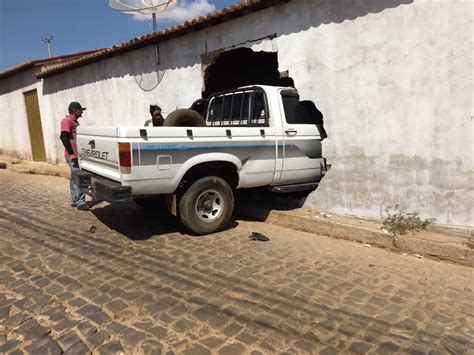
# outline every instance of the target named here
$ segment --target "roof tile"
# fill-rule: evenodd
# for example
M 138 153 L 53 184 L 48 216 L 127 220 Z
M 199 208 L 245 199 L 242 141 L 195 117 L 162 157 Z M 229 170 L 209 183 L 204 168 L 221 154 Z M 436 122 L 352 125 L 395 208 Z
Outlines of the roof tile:
M 16 74 L 30 69 L 36 66 L 48 65 L 48 63 L 61 62 L 71 62 L 70 59 L 79 57 L 86 56 L 91 53 L 94 53 L 99 51 L 103 51 L 105 49 L 98 49 L 59 56 L 37 59 L 24 62 L 9 68 L 2 72 L 0 72 L 0 80 Z

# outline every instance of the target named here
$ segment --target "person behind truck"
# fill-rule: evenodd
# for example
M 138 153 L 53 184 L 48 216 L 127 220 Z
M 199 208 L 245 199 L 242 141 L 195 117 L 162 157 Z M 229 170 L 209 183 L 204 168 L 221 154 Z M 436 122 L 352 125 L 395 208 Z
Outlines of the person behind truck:
M 86 108 L 81 106 L 80 102 L 71 102 L 68 108 L 69 114 L 62 119 L 61 124 L 61 129 L 60 138 L 65 148 L 64 154 L 66 162 L 70 169 L 70 183 L 71 203 L 71 207 L 77 207 L 78 210 L 87 210 L 91 207 L 85 202 L 85 195 L 74 182 L 73 171 L 79 170 L 77 146 L 76 143 L 76 130 L 79 125 L 78 119 L 81 117 L 83 112 Z
M 150 119 L 146 121 L 145 122 L 144 126 L 163 126 L 164 120 L 164 119 L 161 113 L 161 107 L 157 105 L 150 105 L 150 111 L 151 119 Z

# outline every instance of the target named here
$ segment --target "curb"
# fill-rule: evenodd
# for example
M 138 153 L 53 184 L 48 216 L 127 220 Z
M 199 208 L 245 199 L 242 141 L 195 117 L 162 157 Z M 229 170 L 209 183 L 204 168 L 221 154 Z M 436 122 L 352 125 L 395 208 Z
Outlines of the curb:
M 17 164 L 19 165 L 14 165 L 10 166 L 10 170 L 12 170 L 19 173 L 30 174 L 36 174 L 41 175 L 54 176 L 66 178 L 68 179 L 69 177 L 69 172 L 67 171 L 62 171 L 65 169 L 51 169 L 47 167 L 37 166 L 32 166 L 29 164 Z
M 4 162 L 0 164 L 0 169 L 7 169 L 13 171 L 20 173 L 31 174 L 45 175 L 52 176 L 56 176 L 65 178 L 69 179 L 69 168 L 64 165 L 55 165 L 44 162 L 29 162 L 14 158 L 7 155 L 0 155 L 0 159 Z M 3 168 L 1 167 L 2 164 L 6 166 Z
M 413 255 L 417 257 L 427 257 L 447 261 L 465 266 L 474 267 L 474 250 L 468 246 L 469 241 L 467 238 L 431 233 L 420 232 L 415 234 L 398 235 L 394 237 L 376 229 L 333 221 L 327 218 L 321 219 L 316 219 L 309 217 L 300 215 L 302 211 L 271 211 L 266 218 L 266 222 L 291 229 L 334 238 L 354 241 L 366 244 L 368 246 L 374 246 L 388 249 L 394 251 Z

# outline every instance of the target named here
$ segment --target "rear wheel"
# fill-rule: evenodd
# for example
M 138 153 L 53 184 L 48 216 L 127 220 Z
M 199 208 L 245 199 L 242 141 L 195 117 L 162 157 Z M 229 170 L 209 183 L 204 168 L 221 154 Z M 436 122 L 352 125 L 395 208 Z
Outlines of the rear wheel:
M 227 226 L 232 216 L 234 205 L 234 197 L 232 189 L 226 181 L 219 177 L 213 176 L 201 178 L 189 186 L 180 199 L 179 204 L 179 217 L 186 229 L 193 233 L 200 235 L 212 233 L 222 230 Z

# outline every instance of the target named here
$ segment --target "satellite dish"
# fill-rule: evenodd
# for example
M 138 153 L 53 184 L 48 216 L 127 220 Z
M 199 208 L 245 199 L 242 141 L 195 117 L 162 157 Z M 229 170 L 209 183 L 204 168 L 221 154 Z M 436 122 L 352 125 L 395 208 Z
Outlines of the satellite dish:
M 156 19 L 156 13 L 163 12 L 173 7 L 177 4 L 177 0 L 109 0 L 109 6 L 113 9 L 125 13 L 135 15 L 139 14 L 146 15 L 152 15 L 153 25 L 153 32 L 157 32 Z M 160 84 L 164 73 L 160 75 L 160 71 L 157 71 L 157 76 L 156 80 L 142 73 L 139 78 L 135 78 L 139 87 L 146 91 L 150 91 Z M 156 63 L 160 65 L 159 44 L 155 43 L 155 51 Z
M 133 14 L 143 14 L 147 15 L 165 11 L 175 6 L 178 0 L 109 0 L 109 5 L 112 9 L 126 13 Z
M 109 6 L 113 9 L 121 12 L 135 15 L 138 14 L 142 14 L 147 15 L 151 14 L 153 19 L 153 31 L 156 32 L 156 13 L 165 11 L 175 6 L 178 0 L 109 0 Z

